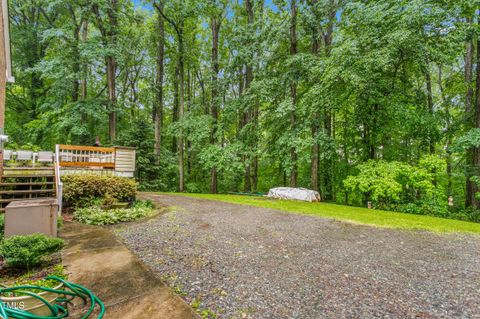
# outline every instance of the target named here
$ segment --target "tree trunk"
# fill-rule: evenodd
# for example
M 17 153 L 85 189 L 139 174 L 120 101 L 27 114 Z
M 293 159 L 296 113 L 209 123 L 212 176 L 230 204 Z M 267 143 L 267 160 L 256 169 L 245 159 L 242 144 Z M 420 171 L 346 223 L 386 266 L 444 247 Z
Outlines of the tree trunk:
M 474 95 L 473 82 L 473 71 L 474 49 L 474 45 L 473 40 L 469 40 L 467 43 L 465 61 L 465 80 L 467 88 L 465 101 L 467 122 L 474 126 L 474 122 L 472 114 L 473 110 L 473 99 Z M 477 190 L 475 183 L 470 178 L 475 175 L 473 173 L 475 161 L 475 150 L 469 148 L 466 152 L 466 192 L 465 207 L 477 207 L 477 202 L 475 198 L 475 194 Z M 467 23 L 473 24 L 473 18 L 467 18 Z
M 219 72 L 218 49 L 219 41 L 219 35 L 221 24 L 221 22 L 216 15 L 211 18 L 212 44 L 211 66 L 212 70 L 212 94 L 211 115 L 213 120 L 211 134 L 211 144 L 214 145 L 217 143 L 216 132 L 217 134 L 218 116 L 218 85 L 217 81 Z M 211 183 L 210 187 L 211 193 L 217 193 L 217 168 L 213 167 L 211 170 Z
M 115 79 L 116 71 L 116 64 L 114 58 L 109 55 L 106 59 L 107 71 L 107 75 L 108 97 L 109 101 L 108 105 L 109 113 L 109 134 L 110 142 L 113 143 L 116 137 L 116 110 L 115 112 L 116 104 L 116 77 Z
M 155 145 L 154 144 L 155 161 L 156 165 L 159 165 L 161 152 L 162 138 L 163 116 L 163 90 L 164 68 L 165 32 L 165 24 L 164 19 L 158 11 L 157 15 L 158 31 L 158 37 L 156 78 L 155 88 L 156 98 L 154 110 L 154 123 Z M 164 5 L 162 0 L 159 4 L 159 10 L 163 10 Z
M 324 193 L 324 198 L 330 200 L 334 197 L 333 193 L 332 178 L 332 171 L 333 167 L 331 158 L 327 157 L 327 158 L 323 160 L 323 168 L 324 172 L 322 173 L 323 177 Z M 324 114 L 324 120 L 323 125 L 325 136 L 328 138 L 332 138 L 332 117 L 330 112 L 327 107 L 325 107 Z
M 296 32 L 297 24 L 297 13 L 296 0 L 291 0 L 291 15 L 290 38 L 290 54 L 293 58 L 297 53 L 297 36 Z M 293 80 L 290 85 L 291 98 L 293 107 L 291 114 L 291 132 L 294 133 L 296 132 L 296 118 L 297 96 L 297 83 Z M 292 164 L 290 180 L 290 187 L 297 187 L 297 156 L 296 147 L 292 146 L 290 151 Z
M 319 178 L 318 180 L 319 172 L 319 155 L 320 149 L 318 141 L 319 123 L 319 117 L 317 111 L 313 111 L 312 113 L 311 136 L 312 134 L 313 143 L 311 151 L 311 162 L 310 169 L 311 181 L 310 186 L 313 190 L 318 191 L 319 189 Z M 311 51 L 314 56 L 318 55 L 320 47 L 319 34 L 319 30 L 317 26 L 312 27 L 312 44 Z M 315 11 L 315 6 L 318 0 L 312 0 L 311 3 L 312 7 L 312 11 Z
M 106 12 L 108 19 L 108 28 L 106 27 L 106 23 L 101 16 L 99 6 L 97 3 L 92 4 L 92 8 L 97 20 L 97 26 L 102 36 L 102 40 L 104 47 L 113 47 L 116 45 L 118 25 L 117 15 L 118 11 L 118 0 L 109 0 L 106 6 Z M 110 142 L 113 143 L 116 137 L 116 63 L 114 55 L 107 55 L 105 58 L 108 95 L 108 104 L 107 108 L 109 113 L 109 132 Z
M 474 110 L 474 129 L 480 129 L 480 66 L 480 48 L 480 37 L 477 40 L 476 65 L 477 65 L 476 72 L 476 92 Z M 473 152 L 473 167 L 472 175 L 477 177 L 480 176 L 480 147 L 474 147 Z M 480 208 L 480 202 L 475 196 L 479 189 L 478 185 L 474 183 L 474 188 L 473 199 L 474 205 L 473 207 L 477 209 Z M 477 22 L 480 24 L 480 15 Z
M 440 64 L 438 67 L 438 85 L 441 93 L 442 101 L 444 106 L 446 118 L 446 133 L 447 137 L 446 148 L 446 162 L 447 184 L 447 195 L 450 196 L 452 195 L 452 153 L 450 149 L 453 141 L 452 140 L 451 116 L 450 109 L 450 101 L 447 99 L 443 85 L 443 76 L 442 67 Z
M 318 181 L 319 167 L 319 144 L 316 140 L 318 133 L 318 125 L 313 124 L 311 129 L 311 133 L 314 140 L 312 148 L 311 159 L 311 188 L 316 191 L 320 190 L 319 189 Z
M 434 112 L 433 98 L 432 87 L 432 83 L 430 71 L 430 64 L 428 60 L 428 58 L 425 63 L 426 63 L 425 68 L 425 75 L 427 90 L 427 103 L 428 111 L 432 116 Z M 429 138 L 429 150 L 430 154 L 434 154 L 435 152 L 435 148 L 434 137 L 431 135 Z
M 334 24 L 337 10 L 336 9 L 334 0 L 330 0 L 329 3 L 330 8 L 326 30 L 323 35 L 324 45 L 324 53 L 327 58 L 330 55 L 331 47 L 333 40 L 333 36 Z M 332 199 L 335 197 L 333 185 L 333 163 L 332 159 L 328 158 L 323 161 L 323 179 L 326 199 Z M 324 114 L 324 132 L 327 138 L 330 139 L 332 138 L 332 114 L 327 105 L 325 105 Z
M 252 188 L 251 179 L 251 160 L 250 156 L 245 156 L 244 160 L 245 164 L 244 181 L 244 192 L 251 192 Z M 246 64 L 245 71 L 245 85 L 244 90 L 245 94 L 249 94 L 249 90 L 251 83 L 253 80 L 253 68 L 252 61 L 250 61 Z M 254 22 L 254 17 L 253 4 L 252 0 L 245 0 L 245 6 L 247 14 L 247 23 L 251 28 Z M 249 107 L 248 105 L 244 111 L 242 127 L 246 126 L 250 123 L 252 114 L 250 105 Z M 249 130 L 248 135 L 254 133 Z M 248 147 L 252 147 L 249 144 Z
M 75 42 L 73 50 L 74 50 L 74 53 L 73 53 L 75 61 L 73 61 L 73 66 L 72 70 L 75 75 L 75 77 L 72 84 L 72 101 L 76 103 L 79 99 L 80 83 L 79 79 L 81 67 L 80 66 L 80 54 L 78 46 L 79 44 L 79 36 L 78 31 L 76 31 Z
M 81 88 L 80 99 L 81 101 L 85 101 L 87 97 L 87 81 L 88 69 L 88 65 L 87 63 L 83 63 L 82 68 L 82 72 L 80 84 Z M 86 43 L 87 42 L 88 32 L 88 22 L 86 19 L 82 24 L 81 39 L 82 43 Z M 86 122 L 86 117 L 85 120 Z
M 174 87 L 173 98 L 172 119 L 172 124 L 178 121 L 179 98 L 179 65 L 178 60 L 175 67 L 174 81 L 173 85 Z M 176 137 L 175 134 L 172 138 L 172 143 L 171 150 L 174 155 L 177 152 L 178 148 L 178 142 Z
M 184 94 L 185 88 L 184 77 L 185 73 L 184 66 L 184 56 L 183 29 L 183 25 L 179 27 L 178 41 L 179 57 L 179 82 L 180 86 L 179 99 L 179 121 L 182 121 L 184 116 Z M 183 130 L 180 125 L 179 134 L 179 141 L 178 146 L 179 156 L 178 160 L 179 178 L 179 191 L 184 192 L 185 179 L 184 172 L 184 141 Z
M 186 136 L 187 136 L 184 143 L 185 145 L 185 149 L 186 169 L 186 173 L 188 176 L 191 174 L 192 164 L 192 160 L 194 156 L 192 149 L 192 142 L 188 137 L 190 132 L 187 128 Z M 187 66 L 186 79 L 186 100 L 185 109 L 187 113 L 189 112 L 192 104 L 191 87 L 191 71 L 189 65 Z
M 107 80 L 109 103 L 109 132 L 110 142 L 114 143 L 116 136 L 116 104 L 117 100 L 116 93 L 116 61 L 114 56 L 110 55 L 106 57 L 107 75 Z M 109 22 L 109 27 L 107 32 L 109 40 L 111 46 L 116 46 L 118 23 L 117 17 L 118 9 L 118 0 L 110 0 L 110 7 L 107 11 L 108 18 Z
M 258 175 L 259 163 L 259 159 L 258 155 L 255 155 L 253 161 L 253 165 L 252 170 L 253 168 L 252 181 L 252 189 L 253 193 L 257 193 L 258 189 Z

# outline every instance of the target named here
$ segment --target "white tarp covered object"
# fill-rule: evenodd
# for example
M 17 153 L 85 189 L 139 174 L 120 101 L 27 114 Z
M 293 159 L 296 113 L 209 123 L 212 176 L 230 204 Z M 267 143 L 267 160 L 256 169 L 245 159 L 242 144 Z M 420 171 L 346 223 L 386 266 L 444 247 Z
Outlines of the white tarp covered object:
M 279 199 L 299 200 L 303 201 L 314 202 L 320 202 L 320 194 L 316 191 L 303 188 L 279 187 L 273 188 L 268 191 L 267 197 Z

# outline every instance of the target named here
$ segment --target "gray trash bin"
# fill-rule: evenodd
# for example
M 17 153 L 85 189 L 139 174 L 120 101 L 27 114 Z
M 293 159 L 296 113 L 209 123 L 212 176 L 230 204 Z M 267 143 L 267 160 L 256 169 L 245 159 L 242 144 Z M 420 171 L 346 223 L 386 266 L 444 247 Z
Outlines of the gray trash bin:
M 41 233 L 53 237 L 57 237 L 57 222 L 58 204 L 56 199 L 32 199 L 28 200 L 16 201 L 10 203 L 6 208 L 5 217 L 5 237 L 8 237 L 18 235 L 27 235 L 37 233 Z

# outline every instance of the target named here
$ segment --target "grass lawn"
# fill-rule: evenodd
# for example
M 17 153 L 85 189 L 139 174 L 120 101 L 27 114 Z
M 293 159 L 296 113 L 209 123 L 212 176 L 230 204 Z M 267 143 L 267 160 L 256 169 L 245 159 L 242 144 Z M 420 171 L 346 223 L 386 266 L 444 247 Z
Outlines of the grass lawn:
M 313 203 L 297 201 L 281 200 L 273 200 L 260 197 L 256 197 L 237 195 L 231 195 L 195 194 L 191 193 L 187 194 L 172 193 L 172 194 L 191 197 L 259 207 L 268 208 L 301 214 L 323 217 L 363 224 L 390 228 L 413 229 L 427 230 L 437 232 L 457 232 L 480 233 L 480 223 L 475 223 L 427 216 L 377 210 L 326 203 Z

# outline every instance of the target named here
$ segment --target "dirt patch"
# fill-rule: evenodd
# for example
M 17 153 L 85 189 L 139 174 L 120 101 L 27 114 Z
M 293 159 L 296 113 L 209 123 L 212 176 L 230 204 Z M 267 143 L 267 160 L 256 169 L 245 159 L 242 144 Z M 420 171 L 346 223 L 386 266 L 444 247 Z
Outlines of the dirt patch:
M 198 227 L 201 229 L 205 230 L 211 227 L 212 226 L 208 223 L 201 223 Z

